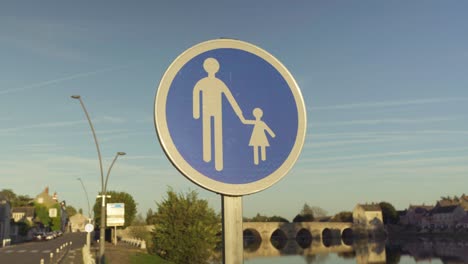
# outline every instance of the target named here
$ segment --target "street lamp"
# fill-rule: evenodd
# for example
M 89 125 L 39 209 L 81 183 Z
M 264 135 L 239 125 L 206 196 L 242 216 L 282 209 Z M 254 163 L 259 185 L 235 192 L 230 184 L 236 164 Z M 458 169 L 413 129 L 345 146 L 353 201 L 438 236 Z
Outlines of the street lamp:
M 77 180 L 79 180 L 81 184 L 87 200 L 88 210 L 88 224 L 91 224 L 91 217 L 90 204 L 88 194 L 85 187 L 83 182 L 81 178 L 77 178 Z M 91 236 L 90 232 L 87 232 L 87 240 L 86 238 L 88 248 L 90 248 L 90 240 L 91 242 L 90 236 Z
M 91 219 L 91 215 L 90 206 L 89 197 L 83 182 L 81 178 L 77 178 L 78 182 L 79 180 L 81 184 L 87 200 L 88 212 L 88 218 Z
M 106 226 L 105 217 L 105 207 L 106 189 L 107 183 L 111 169 L 113 166 L 118 156 L 127 154 L 123 152 L 117 152 L 117 154 L 108 170 L 105 183 L 104 184 L 104 180 L 102 162 L 101 154 L 98 142 L 94 128 L 88 113 L 82 100 L 80 95 L 72 95 L 71 98 L 79 100 L 80 103 L 86 116 L 92 132 L 97 150 L 100 168 L 101 184 L 101 195 L 97 196 L 102 198 L 101 216 L 100 233 L 99 261 L 99 263 L 105 263 L 104 259 L 105 245 L 105 224 Z

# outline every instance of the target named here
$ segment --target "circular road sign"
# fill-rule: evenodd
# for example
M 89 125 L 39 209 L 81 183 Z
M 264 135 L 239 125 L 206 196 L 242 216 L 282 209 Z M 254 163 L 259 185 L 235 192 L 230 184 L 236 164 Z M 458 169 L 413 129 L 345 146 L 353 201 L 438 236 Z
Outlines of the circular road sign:
M 85 231 L 89 233 L 93 231 L 94 230 L 94 226 L 91 224 L 89 223 L 85 225 Z
M 159 140 L 166 154 L 175 167 L 190 180 L 202 187 L 220 194 L 239 196 L 257 192 L 269 187 L 279 180 L 290 170 L 297 159 L 303 146 L 306 133 L 306 112 L 304 103 L 299 87 L 291 74 L 276 58 L 263 49 L 246 42 L 230 39 L 218 39 L 204 42 L 191 47 L 176 58 L 162 77 L 155 99 L 154 115 L 155 125 Z

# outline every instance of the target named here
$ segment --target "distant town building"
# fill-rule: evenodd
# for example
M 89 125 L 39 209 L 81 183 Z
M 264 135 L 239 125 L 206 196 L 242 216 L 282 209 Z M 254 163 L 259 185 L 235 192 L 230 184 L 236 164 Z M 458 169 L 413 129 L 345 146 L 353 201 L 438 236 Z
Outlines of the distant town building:
M 404 225 L 411 225 L 420 226 L 424 217 L 429 214 L 434 207 L 435 206 L 426 205 L 422 204 L 424 205 L 410 205 L 409 207 L 404 214 L 400 216 L 400 223 Z
M 468 196 L 464 194 L 463 193 L 461 197 L 456 197 L 456 196 L 452 198 L 448 197 L 440 200 L 436 202 L 436 207 L 442 207 L 459 205 L 466 211 L 468 211 Z
M 375 229 L 381 227 L 383 224 L 383 219 L 381 207 L 377 204 L 357 204 L 353 211 L 353 220 L 354 224 L 362 227 L 368 229 Z
M 4 246 L 3 245 L 5 241 L 10 239 L 10 229 L 11 209 L 10 202 L 2 195 L 0 193 L 0 246 Z
M 457 222 L 456 227 L 457 228 L 463 228 L 468 229 L 468 214 L 464 214 L 466 215 L 463 217 Z
M 85 232 L 85 226 L 88 222 L 88 218 L 79 213 L 77 213 L 69 218 L 69 220 L 71 228 L 71 232 Z
M 28 207 L 13 207 L 11 211 L 14 222 L 24 222 L 28 221 L 32 223 L 35 215 L 35 208 L 31 206 L 26 206 Z
M 435 228 L 442 229 L 451 228 L 455 227 L 459 220 L 461 220 L 466 214 L 463 208 L 459 205 L 454 205 L 450 206 L 437 206 L 431 211 L 429 215 L 422 220 L 422 226 L 426 228 Z
M 50 207 L 58 203 L 57 201 L 53 196 L 49 195 L 49 187 L 46 187 L 43 192 L 36 196 L 36 197 L 34 200 L 35 203 L 44 205 L 45 206 L 49 208 Z

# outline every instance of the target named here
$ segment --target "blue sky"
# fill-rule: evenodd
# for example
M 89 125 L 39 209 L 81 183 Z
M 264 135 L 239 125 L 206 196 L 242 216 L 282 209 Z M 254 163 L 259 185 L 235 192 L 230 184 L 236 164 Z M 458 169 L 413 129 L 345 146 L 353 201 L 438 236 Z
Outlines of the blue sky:
M 332 213 L 353 209 L 356 203 L 387 201 L 402 209 L 410 203 L 433 203 L 441 196 L 467 194 L 468 176 L 468 18 L 466 14 L 468 3 L 460 1 L 120 1 L 16 1 L 3 3 L 0 12 L 0 188 L 11 188 L 17 193 L 35 196 L 47 186 L 70 204 L 86 210 L 86 200 L 77 178 L 81 176 L 92 198 L 100 189 L 99 170 L 94 142 L 84 114 L 78 102 L 70 98 L 73 93 L 81 95 L 96 128 L 106 170 L 118 150 L 128 154 L 118 160 L 111 174 L 108 189 L 128 192 L 133 195 L 142 214 L 163 198 L 168 185 L 179 191 L 196 190 L 218 211 L 221 197 L 197 187 L 177 172 L 165 156 L 157 139 L 153 121 L 154 96 L 163 73 L 175 58 L 186 49 L 200 42 L 221 37 L 240 39 L 260 46 L 278 58 L 294 76 L 302 91 L 308 114 L 307 135 L 301 156 L 290 173 L 274 186 L 259 193 L 244 197 L 244 216 L 253 216 L 258 212 L 269 215 L 276 214 L 292 219 L 305 203 L 323 208 Z

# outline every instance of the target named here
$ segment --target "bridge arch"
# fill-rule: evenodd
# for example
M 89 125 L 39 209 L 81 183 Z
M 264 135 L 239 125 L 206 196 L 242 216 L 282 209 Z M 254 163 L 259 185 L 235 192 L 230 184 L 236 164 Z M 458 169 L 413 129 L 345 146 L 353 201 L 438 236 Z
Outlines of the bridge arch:
M 277 228 L 272 234 L 270 238 L 270 241 L 271 243 L 276 249 L 281 250 L 286 246 L 288 239 L 287 235 L 281 228 Z
M 257 251 L 260 246 L 262 242 L 261 234 L 256 230 L 252 228 L 246 228 L 248 229 L 244 229 L 243 233 L 244 249 L 244 250 L 249 252 L 253 252 Z
M 308 248 L 311 246 L 313 238 L 311 232 L 307 229 L 303 228 L 299 230 L 296 235 L 296 241 L 299 246 L 304 249 L 304 248 Z

